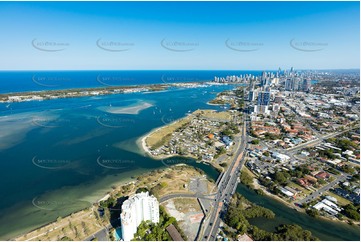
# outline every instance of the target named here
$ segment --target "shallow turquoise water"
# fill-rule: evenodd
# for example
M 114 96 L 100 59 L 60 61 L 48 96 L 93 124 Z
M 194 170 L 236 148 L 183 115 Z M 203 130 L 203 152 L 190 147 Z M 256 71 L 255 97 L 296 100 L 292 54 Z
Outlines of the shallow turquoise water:
M 122 236 L 122 233 L 121 228 L 117 228 L 114 232 L 114 234 L 116 241 L 120 241 Z
M 144 172 L 164 167 L 162 162 L 152 160 L 140 153 L 135 144 L 136 139 L 153 129 L 162 126 L 199 108 L 219 108 L 205 104 L 219 91 L 232 88 L 231 86 L 188 89 L 173 89 L 167 92 L 151 93 L 144 94 L 140 93 L 52 100 L 40 102 L 32 102 L 14 103 L 7 109 L 4 104 L 0 104 L 2 112 L 0 118 L 0 176 L 2 180 L 0 187 L 0 224 L 5 226 L 0 226 L 0 239 L 8 239 L 21 232 L 27 231 L 54 220 L 59 216 L 63 216 L 85 207 L 105 195 L 106 191 L 111 189 L 112 184 L 121 182 Z M 137 114 L 118 114 L 108 113 L 104 107 L 121 108 L 128 107 L 141 106 L 145 103 L 153 105 L 142 110 Z

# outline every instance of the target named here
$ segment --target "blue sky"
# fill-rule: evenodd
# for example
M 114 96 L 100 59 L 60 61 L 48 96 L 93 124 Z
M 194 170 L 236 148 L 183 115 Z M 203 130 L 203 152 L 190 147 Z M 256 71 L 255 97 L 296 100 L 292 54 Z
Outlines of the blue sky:
M 0 70 L 94 70 L 181 69 L 256 70 L 286 68 L 293 66 L 298 69 L 327 69 L 360 68 L 360 10 L 359 2 L 105 2 L 0 2 L 0 32 L 2 37 L 0 41 Z

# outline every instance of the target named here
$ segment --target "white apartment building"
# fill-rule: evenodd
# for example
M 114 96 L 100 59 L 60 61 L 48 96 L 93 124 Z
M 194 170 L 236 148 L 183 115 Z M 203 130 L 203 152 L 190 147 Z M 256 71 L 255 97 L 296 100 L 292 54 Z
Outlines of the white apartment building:
M 136 233 L 137 229 L 141 222 L 149 220 L 154 223 L 159 223 L 159 203 L 153 195 L 150 197 L 148 192 L 142 192 L 131 196 L 123 203 L 122 208 L 122 212 L 120 216 L 121 221 L 122 233 L 122 239 L 125 241 L 129 241 L 134 238 L 134 233 Z

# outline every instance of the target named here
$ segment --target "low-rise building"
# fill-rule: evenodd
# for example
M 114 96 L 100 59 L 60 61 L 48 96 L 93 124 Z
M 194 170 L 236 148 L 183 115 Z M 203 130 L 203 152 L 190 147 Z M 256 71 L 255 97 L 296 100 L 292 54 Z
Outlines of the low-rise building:
M 281 154 L 277 152 L 273 152 L 272 155 L 272 157 L 281 162 L 282 163 L 287 162 L 290 158 L 289 156 L 282 154 Z
M 330 176 L 331 175 L 326 172 L 322 171 L 323 172 L 320 172 L 314 176 L 318 179 L 320 179 L 324 180 L 329 178 Z
M 322 202 L 318 202 L 317 204 L 312 207 L 315 208 L 315 209 L 321 211 L 319 210 L 323 210 L 330 214 L 330 215 L 335 216 L 339 213 L 338 212 L 329 206 Z
M 296 195 L 285 188 L 281 187 L 279 188 L 282 193 L 289 197 L 294 197 L 292 196 Z

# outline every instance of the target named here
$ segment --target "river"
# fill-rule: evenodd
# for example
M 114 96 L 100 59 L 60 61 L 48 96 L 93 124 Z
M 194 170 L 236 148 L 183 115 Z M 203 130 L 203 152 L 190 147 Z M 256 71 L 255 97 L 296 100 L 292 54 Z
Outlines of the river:
M 285 224 L 295 224 L 299 225 L 304 229 L 311 231 L 313 235 L 317 237 L 321 240 L 330 241 L 359 241 L 360 236 L 359 227 L 355 225 L 352 226 L 348 224 L 330 221 L 324 219 L 314 218 L 304 213 L 301 213 L 268 196 L 263 196 L 258 194 L 253 190 L 240 183 L 235 191 L 240 194 L 250 201 L 258 205 L 272 210 L 276 215 L 274 219 L 256 218 L 250 219 L 250 223 L 266 231 L 273 232 L 278 225 Z M 204 171 L 210 179 L 216 180 L 219 174 L 212 166 L 185 159 L 184 163 L 194 166 Z M 179 163 L 182 159 L 178 159 Z
M 314 218 L 304 213 L 299 212 L 268 196 L 263 196 L 256 193 L 256 192 L 240 183 L 235 191 L 240 194 L 250 201 L 258 205 L 272 210 L 276 215 L 274 219 L 256 218 L 249 221 L 252 224 L 262 229 L 271 232 L 279 225 L 284 224 L 295 224 L 299 225 L 304 229 L 311 231 L 313 235 L 317 237 L 321 240 L 330 241 L 360 241 L 360 234 L 359 227 L 355 225 L 352 226 L 348 224 L 330 221 L 324 219 Z M 212 179 L 216 180 L 217 176 L 215 171 L 203 165 L 195 165 L 195 166 L 205 171 Z

